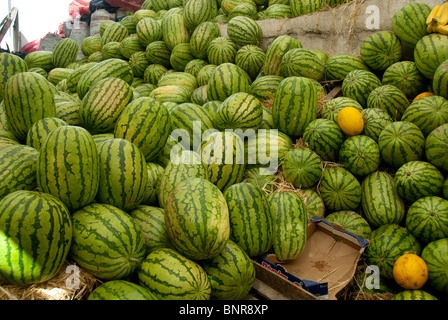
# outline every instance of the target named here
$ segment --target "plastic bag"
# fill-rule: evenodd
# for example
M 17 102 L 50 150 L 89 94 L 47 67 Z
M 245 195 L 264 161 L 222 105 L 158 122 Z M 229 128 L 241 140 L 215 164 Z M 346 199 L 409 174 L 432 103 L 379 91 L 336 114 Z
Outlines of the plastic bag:
M 70 3 L 69 8 L 69 14 L 72 19 L 80 18 L 82 16 L 87 15 L 91 12 L 89 12 L 89 7 L 91 0 L 75 0 Z

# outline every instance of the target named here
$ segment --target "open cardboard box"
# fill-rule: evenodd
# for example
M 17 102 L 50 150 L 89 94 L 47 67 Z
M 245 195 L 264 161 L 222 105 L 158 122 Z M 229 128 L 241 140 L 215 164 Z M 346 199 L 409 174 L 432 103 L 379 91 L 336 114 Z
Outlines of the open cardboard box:
M 288 298 L 295 299 L 322 299 L 337 300 L 337 294 L 351 282 L 355 274 L 358 262 L 368 243 L 365 239 L 346 231 L 339 224 L 332 224 L 318 217 L 313 217 L 308 226 L 308 238 L 303 252 L 294 260 L 283 263 L 277 261 L 275 254 L 265 254 L 254 261 L 258 278 L 269 285 L 275 287 L 280 292 L 285 291 Z M 295 284 L 292 288 L 287 282 Z M 277 278 L 283 278 L 281 282 Z M 289 294 L 291 290 L 296 292 Z

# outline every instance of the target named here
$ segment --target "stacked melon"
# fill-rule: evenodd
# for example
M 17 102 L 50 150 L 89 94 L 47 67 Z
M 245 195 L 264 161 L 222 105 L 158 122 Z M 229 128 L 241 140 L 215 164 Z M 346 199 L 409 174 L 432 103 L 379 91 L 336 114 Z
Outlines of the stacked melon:
M 89 299 L 242 299 L 251 291 L 256 275 L 251 259 L 269 253 L 286 262 L 298 258 L 306 246 L 308 221 L 315 215 L 340 225 L 353 235 L 370 240 L 365 259 L 380 268 L 382 279 L 390 281 L 392 264 L 402 252 L 421 253 L 431 270 L 427 289 L 436 295 L 447 294 L 446 257 L 448 230 L 448 103 L 446 93 L 445 37 L 439 34 L 427 35 L 423 26 L 430 7 L 416 3 L 403 7 L 393 19 L 394 30 L 373 32 L 360 46 L 360 56 L 345 54 L 328 55 L 322 50 L 304 48 L 298 39 L 281 34 L 262 50 L 263 31 L 257 21 L 263 8 L 275 6 L 250 0 L 198 0 L 178 1 L 146 0 L 140 10 L 119 21 L 104 21 L 99 36 L 87 37 L 80 47 L 86 58 L 74 60 L 78 47 L 66 38 L 52 52 L 38 51 L 22 59 L 10 54 L 0 54 L 2 83 L 0 111 L 0 176 L 0 256 L 9 257 L 0 263 L 0 281 L 21 286 L 47 281 L 57 273 L 65 260 L 72 261 L 104 283 Z M 296 1 L 287 2 L 296 16 L 348 1 Z M 402 45 L 414 47 L 415 61 L 404 61 Z M 337 84 L 343 94 L 328 101 L 322 98 Z M 221 34 L 217 21 L 227 21 L 227 36 Z M 431 88 L 432 94 L 418 100 L 416 96 Z M 29 244 L 28 237 L 35 238 L 39 246 Z M 274 9 L 266 10 L 270 15 L 277 17 Z M 405 21 L 418 21 L 420 26 Z

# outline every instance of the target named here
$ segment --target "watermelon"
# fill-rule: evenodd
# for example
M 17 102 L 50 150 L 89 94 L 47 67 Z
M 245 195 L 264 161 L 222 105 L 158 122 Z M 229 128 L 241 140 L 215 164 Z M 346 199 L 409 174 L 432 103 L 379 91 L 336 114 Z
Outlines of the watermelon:
M 147 66 L 144 72 L 143 77 L 144 82 L 150 84 L 157 86 L 159 81 L 164 74 L 167 73 L 168 69 L 164 66 L 163 65 L 154 63 Z
M 185 25 L 189 30 L 194 31 L 197 26 L 203 22 L 211 21 L 213 17 L 217 16 L 218 8 L 216 1 L 212 0 L 189 0 L 184 3 L 183 9 L 183 16 L 185 20 Z
M 351 98 L 347 97 L 340 96 L 332 99 L 325 103 L 320 112 L 321 118 L 332 120 L 337 123 L 337 118 L 339 111 L 346 107 L 353 107 L 357 109 L 362 112 L 364 110 L 362 106 L 355 100 Z
M 65 68 L 53 68 L 48 74 L 46 79 L 52 84 L 56 86 L 56 88 L 61 85 L 60 82 L 61 82 L 69 77 L 74 71 L 73 69 Z
M 111 280 L 101 284 L 92 291 L 88 296 L 87 300 L 157 300 L 155 296 L 151 292 L 145 288 L 135 283 L 124 280 Z
M 56 113 L 54 96 L 49 83 L 43 76 L 33 72 L 22 72 L 11 76 L 6 83 L 4 93 L 5 109 L 8 121 L 11 131 L 18 140 L 22 142 L 26 141 L 27 134 L 33 123 L 43 118 L 51 117 L 55 117 Z
M 77 93 L 77 85 L 80 77 L 89 69 L 97 64 L 97 62 L 89 62 L 85 64 L 84 64 L 76 69 L 68 75 L 67 80 L 67 89 L 69 93 Z
M 390 174 L 384 171 L 376 171 L 364 177 L 361 183 L 361 204 L 363 215 L 372 227 L 376 228 L 388 224 L 397 224 L 401 222 L 405 216 L 406 211 L 404 201 L 399 195 L 397 191 L 394 179 Z
M 448 247 L 448 238 L 443 238 L 429 243 L 422 249 L 421 257 L 427 265 L 428 269 L 428 283 L 436 292 L 440 293 L 445 296 L 448 294 L 448 273 L 447 275 L 448 265 L 447 255 Z
M 292 17 L 291 8 L 288 1 L 288 4 L 274 3 L 276 4 L 269 5 L 266 9 L 265 14 L 265 18 L 268 19 L 281 19 L 290 18 Z
M 135 78 L 143 78 L 145 70 L 149 65 L 150 64 L 147 58 L 147 55 L 145 51 L 139 51 L 134 53 L 130 56 L 129 61 L 128 61 L 132 71 Z
M 419 127 L 425 137 L 425 138 L 436 128 L 448 122 L 448 100 L 440 96 L 434 95 L 433 96 L 421 98 L 412 103 L 406 110 L 403 115 L 401 119 L 403 121 L 408 121 L 413 123 Z
M 336 224 L 343 227 L 346 231 L 351 233 L 357 236 L 365 239 L 369 239 L 371 234 L 372 230 L 369 224 L 366 219 L 359 214 L 353 211 L 349 210 L 343 210 L 341 211 L 337 211 L 325 216 L 325 220 L 333 224 Z
M 146 249 L 144 235 L 140 226 L 125 212 L 118 208 L 108 204 L 95 203 L 83 207 L 72 214 L 73 228 L 73 237 L 69 255 L 79 266 L 97 278 L 104 280 L 114 280 L 123 279 L 133 273 L 140 265 L 145 257 Z
M 360 58 L 356 56 L 349 54 L 335 54 L 330 56 L 326 62 L 325 66 L 326 76 L 326 80 L 344 80 L 349 73 L 355 70 L 370 70 L 364 61 Z
M 176 13 L 173 13 L 166 16 L 162 19 L 162 28 L 163 38 L 165 43 L 169 50 L 172 50 L 177 44 L 182 43 L 189 43 L 191 38 L 190 32 L 185 23 L 184 15 Z
M 168 47 L 164 41 L 154 41 L 149 44 L 146 48 L 146 53 L 147 59 L 150 64 L 159 64 L 165 67 L 166 68 L 171 68 L 170 61 L 171 50 Z
M 250 87 L 249 92 L 262 102 L 267 101 L 273 101 L 276 92 L 281 81 L 285 78 L 281 76 L 271 75 L 265 75 L 256 78 L 252 83 Z
M 396 121 L 384 127 L 378 138 L 378 143 L 382 160 L 388 165 L 394 168 L 397 168 L 407 162 L 415 160 L 421 160 L 424 155 L 425 142 L 425 138 L 421 130 L 413 123 L 406 121 Z
M 148 289 L 159 300 L 209 300 L 211 295 L 211 285 L 207 274 L 201 266 L 196 262 L 185 257 L 173 249 L 167 248 L 159 248 L 148 254 L 141 264 L 137 272 L 139 284 Z
M 433 79 L 435 71 L 439 67 L 441 63 L 448 59 L 448 36 L 440 33 L 432 33 L 422 37 L 416 44 L 414 51 L 414 59 L 416 66 L 421 73 L 427 78 L 431 80 Z
M 164 216 L 164 210 L 159 207 L 144 205 L 139 205 L 134 209 L 128 212 L 128 213 L 132 218 L 141 228 L 144 234 L 146 249 L 146 255 L 155 250 L 161 248 L 172 248 L 171 241 L 169 237 L 165 223 Z
M 154 162 L 147 162 L 147 166 L 148 176 L 146 189 L 145 194 L 141 202 L 142 205 L 154 205 L 158 204 L 158 195 L 160 187 L 160 183 L 164 169 L 161 165 Z M 112 136 L 113 139 L 113 133 Z
M 47 72 L 54 68 L 53 62 L 52 61 L 53 51 L 38 50 L 40 51 L 36 51 L 28 53 L 23 60 L 25 61 L 29 69 L 30 68 L 39 67 L 43 69 Z M 18 56 L 14 55 L 13 59 L 15 59 L 19 58 Z M 10 56 L 4 55 L 2 53 L 2 57 L 8 57 Z
M 212 22 L 208 21 L 199 24 L 194 30 L 191 35 L 190 40 L 191 51 L 194 57 L 200 59 L 207 59 L 207 51 L 210 44 L 212 40 L 221 36 L 220 30 L 217 25 Z
M 396 224 L 386 224 L 372 231 L 370 239 L 370 243 L 365 252 L 367 264 L 369 264 L 378 266 L 381 276 L 387 279 L 393 279 L 393 267 L 397 258 L 406 253 L 413 253 L 420 256 L 421 250 L 421 246 L 417 239 L 408 231 L 404 228 Z
M 435 296 L 423 290 L 403 290 L 394 295 L 391 299 L 392 300 L 438 300 Z
M 267 252 L 272 247 L 273 226 L 273 222 L 267 199 L 261 188 L 256 185 L 249 182 L 243 182 L 232 185 L 223 193 L 228 206 L 230 225 L 230 240 L 240 247 L 249 257 L 253 257 L 261 255 Z
M 434 165 L 443 172 L 448 172 L 448 123 L 440 126 L 435 129 L 426 137 L 424 150 L 427 161 Z
M 203 141 L 201 147 L 201 158 L 207 169 L 209 180 L 214 184 L 223 192 L 229 187 L 234 184 L 242 181 L 244 177 L 244 172 L 246 165 L 244 152 L 245 152 L 243 139 L 238 135 L 231 131 L 217 131 L 203 137 Z
M 247 3 L 242 2 L 244 3 L 240 4 L 239 4 L 234 7 L 233 8 L 228 14 L 227 17 L 228 21 L 229 21 L 235 17 L 240 16 L 245 16 L 250 18 L 254 20 L 257 20 L 257 9 L 254 5 Z
M 136 11 L 135 14 L 124 16 L 119 22 L 125 26 L 128 30 L 128 34 L 135 34 L 136 32 L 136 26 L 139 20 L 140 22 L 141 18 L 141 12 L 144 10 L 138 10 L 138 14 Z
M 33 63 L 34 60 L 40 61 L 44 59 L 39 57 L 32 58 L 35 54 L 31 55 L 30 58 L 25 60 L 16 55 L 5 52 L 1 52 L 0 55 L 0 100 L 3 100 L 5 97 L 5 87 L 10 77 L 18 73 L 26 72 L 30 68 L 37 66 L 44 66 L 44 63 Z M 49 67 L 45 66 L 48 71 L 54 67 Z M 43 53 L 39 54 L 39 56 L 46 55 L 44 51 Z
M 305 145 L 318 154 L 323 161 L 336 161 L 338 158 L 340 148 L 345 138 L 344 134 L 336 122 L 332 120 L 323 118 L 319 118 L 309 123 L 304 132 L 302 138 Z
M 379 136 L 381 132 L 387 125 L 392 123 L 393 121 L 386 111 L 376 108 L 368 108 L 360 110 L 364 121 L 363 131 L 360 133 L 371 138 L 377 142 Z
M 300 16 L 319 11 L 320 9 L 324 7 L 326 1 L 322 0 L 291 0 L 290 3 L 292 17 L 296 17 Z
M 263 111 L 261 102 L 251 94 L 244 92 L 239 92 L 233 94 L 224 100 L 218 109 L 215 119 L 215 125 L 218 130 L 232 129 L 234 130 L 238 129 L 243 131 L 247 130 L 253 132 L 259 129 L 262 121 Z
M 342 165 L 353 174 L 356 176 L 365 176 L 377 170 L 380 165 L 381 161 L 379 146 L 375 140 L 365 135 L 358 135 L 356 136 L 348 137 L 342 144 L 339 150 L 339 160 Z
M 283 160 L 282 168 L 285 179 L 295 187 L 301 189 L 311 188 L 319 181 L 322 176 L 323 168 L 322 162 L 317 153 L 307 148 L 295 148 L 288 152 Z
M 384 72 L 382 77 L 382 81 L 383 85 L 391 85 L 395 86 L 399 89 L 405 94 L 408 99 L 412 100 L 420 93 L 424 90 L 426 83 L 426 79 L 422 73 L 418 69 L 414 61 L 401 61 L 393 64 L 387 68 Z
M 136 34 L 125 37 L 120 43 L 119 49 L 121 53 L 125 60 L 129 60 L 133 53 L 138 52 L 142 52 L 144 51 L 146 46 L 141 44 L 138 37 L 135 35 Z
M 445 97 L 443 98 L 448 99 L 448 60 L 446 60 L 440 64 L 437 68 L 434 74 L 434 76 L 432 84 L 432 88 L 435 95 Z
M 307 241 L 308 218 L 306 208 L 302 200 L 296 193 L 290 192 L 274 192 L 268 196 L 268 200 L 272 217 L 273 231 L 273 241 L 272 250 L 276 256 L 276 259 L 283 262 L 296 259 L 304 249 Z
M 189 62 L 194 59 L 194 57 L 192 53 L 191 46 L 189 42 L 185 42 L 187 43 L 180 43 L 174 46 L 171 51 L 170 61 L 170 65 L 172 66 L 175 71 L 184 71 L 185 67 L 188 63 Z
M 121 42 L 116 41 L 112 41 L 103 45 L 101 51 L 103 60 L 111 59 L 115 58 L 116 59 L 126 60 L 122 53 L 120 49 L 120 46 Z
M 207 59 L 209 63 L 217 66 L 226 63 L 234 63 L 236 54 L 237 54 L 238 48 L 237 44 L 234 41 L 227 37 L 219 36 L 211 40 L 207 48 Z
M 192 59 L 185 65 L 185 69 L 184 72 L 188 73 L 196 77 L 201 69 L 207 65 L 208 65 L 208 62 L 202 59 Z
M 438 196 L 426 196 L 419 199 L 412 203 L 407 212 L 406 217 L 406 227 L 423 245 L 443 238 L 448 238 L 448 201 Z
M 325 207 L 332 211 L 351 210 L 357 209 L 361 202 L 361 185 L 354 175 L 346 169 L 342 167 L 327 167 L 323 172 L 322 178 L 318 187 L 319 193 L 325 203 Z
M 363 40 L 361 44 L 360 53 L 361 59 L 373 70 L 383 71 L 393 64 L 400 61 L 402 57 L 402 45 L 400 39 L 391 31 L 384 30 L 382 31 L 378 31 L 370 35 Z
M 56 44 L 53 50 L 52 58 L 53 68 L 65 68 L 71 63 L 75 61 L 78 53 L 79 47 L 77 41 L 71 38 L 64 38 Z
M 211 299 L 218 300 L 240 300 L 247 296 L 247 295 L 252 288 L 255 281 L 255 268 L 251 260 L 245 251 L 232 241 L 229 240 L 221 253 L 218 255 L 201 263 L 202 268 L 205 270 L 210 281 L 211 287 Z
M 410 161 L 399 167 L 394 176 L 394 179 L 398 194 L 405 200 L 412 203 L 423 197 L 430 196 L 438 196 L 442 190 L 444 178 L 442 174 L 435 166 L 428 162 L 424 161 Z
M 147 17 L 140 20 L 136 25 L 136 34 L 139 41 L 142 46 L 147 47 L 151 43 L 157 41 L 161 41 L 163 37 L 162 28 L 161 22 L 154 19 L 155 18 Z
M 120 42 L 129 35 L 128 29 L 122 24 L 118 22 L 113 21 L 112 23 L 108 24 L 104 30 L 103 34 L 101 36 L 101 45 L 102 47 L 106 44 L 110 42 Z
M 189 73 L 181 71 L 170 71 L 172 72 L 167 72 L 160 77 L 157 83 L 157 86 L 160 87 L 170 85 L 178 85 L 186 87 L 191 93 L 198 87 L 196 77 L 193 75 Z
M 230 235 L 229 210 L 225 198 L 219 189 L 208 180 L 201 178 L 190 178 L 178 183 L 168 197 L 165 204 L 165 221 L 167 228 L 168 234 L 175 249 L 189 259 L 198 260 L 208 259 L 217 255 L 223 250 Z
M 261 26 L 253 19 L 249 17 L 245 16 L 237 16 L 229 20 L 227 27 L 227 33 L 229 38 L 238 45 L 243 46 L 250 44 L 258 46 L 261 42 L 263 38 L 263 32 Z
M 79 111 L 81 103 L 78 98 L 78 100 L 69 101 L 65 101 L 56 103 L 56 117 L 61 119 L 65 121 L 68 125 L 79 126 L 81 126 L 81 121 L 79 115 Z
M 197 77 L 197 80 L 198 86 L 202 86 L 207 85 L 210 78 L 213 72 L 217 67 L 216 65 L 211 64 L 207 64 L 207 65 L 200 69 L 196 77 Z
M 128 140 L 136 145 L 142 151 L 146 161 L 150 162 L 156 158 L 158 154 L 163 148 L 171 131 L 171 124 L 168 111 L 167 112 L 166 107 L 159 102 L 149 97 L 142 97 L 132 101 L 124 108 L 119 117 L 114 128 L 114 137 Z
M 369 95 L 367 101 L 367 108 L 375 108 L 383 110 L 387 112 L 387 113 L 392 119 L 397 121 L 402 120 L 402 116 L 405 112 L 409 105 L 409 101 L 405 94 L 401 90 L 396 87 L 392 85 L 381 85 L 372 91 Z
M 19 190 L 10 193 L 0 200 L 0 252 L 2 256 L 0 263 L 0 281 L 19 286 L 26 286 L 47 281 L 54 277 L 61 269 L 68 255 L 72 240 L 72 223 L 70 213 L 62 202 L 54 196 L 44 193 L 26 190 Z
M 62 126 L 56 128 L 50 132 L 42 144 L 38 155 L 36 173 L 37 185 L 41 191 L 51 194 L 61 199 L 69 210 L 73 211 L 91 203 L 94 199 L 98 190 L 99 180 L 99 167 L 98 152 L 92 136 L 86 129 L 76 126 Z
M 317 118 L 317 89 L 309 78 L 292 76 L 284 79 L 279 85 L 274 97 L 272 108 L 272 113 L 275 125 L 281 132 L 293 137 L 299 137 L 304 133 L 305 129 L 311 122 Z
M 445 180 L 443 184 L 442 194 L 444 199 L 448 200 L 448 178 L 446 179 Z
M 323 64 L 319 58 L 313 53 L 310 50 L 302 48 L 294 48 L 285 53 L 282 59 L 281 64 L 281 75 L 285 77 L 296 76 L 301 77 L 305 77 L 320 81 L 324 78 L 325 68 Z
M 259 47 L 255 45 L 249 44 L 240 48 L 237 52 L 235 58 L 235 64 L 240 67 L 247 72 L 251 79 L 251 80 L 255 80 L 258 75 L 259 75 L 264 64 L 265 59 L 266 55 L 264 51 Z
M 221 12 L 225 15 L 229 15 L 232 10 L 237 6 L 243 4 L 249 5 L 255 7 L 255 9 L 257 4 L 252 0 L 222 0 L 221 3 Z
M 235 93 L 242 92 L 248 92 L 251 84 L 251 80 L 249 76 L 243 69 L 232 63 L 225 63 L 218 65 L 211 75 L 209 80 L 207 84 L 207 96 L 209 100 L 214 100 L 223 101 L 230 96 Z
M 394 14 L 392 18 L 392 27 L 393 31 L 403 44 L 411 48 L 415 47 L 416 43 L 424 36 L 427 35 L 427 28 L 426 21 L 432 9 L 431 7 L 424 3 L 410 3 L 405 5 Z
M 265 75 L 274 75 L 279 76 L 281 73 L 281 65 L 283 57 L 289 50 L 296 48 L 302 48 L 302 44 L 294 38 L 288 35 L 281 35 L 274 40 L 268 47 L 266 52 L 266 56 L 264 65 L 261 72 Z
M 32 125 L 28 132 L 26 141 L 26 145 L 30 146 L 39 151 L 41 145 L 49 133 L 54 129 L 61 126 L 68 125 L 65 121 L 60 118 L 50 117 L 48 118 L 44 118 L 37 121 Z
M 355 100 L 360 103 L 363 107 L 367 106 L 368 97 L 373 90 L 381 86 L 382 84 L 378 77 L 370 71 L 362 70 L 355 70 L 348 73 L 343 81 L 342 86 L 342 92 L 343 96 L 351 98 Z

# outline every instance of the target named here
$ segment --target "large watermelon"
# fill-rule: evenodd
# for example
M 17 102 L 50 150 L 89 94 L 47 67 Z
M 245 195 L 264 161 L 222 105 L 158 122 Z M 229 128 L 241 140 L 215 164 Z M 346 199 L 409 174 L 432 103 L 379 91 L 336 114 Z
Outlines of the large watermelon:
M 281 75 L 286 77 L 293 76 L 305 77 L 313 79 L 317 81 L 321 81 L 324 77 L 325 69 L 324 65 L 318 57 L 310 50 L 302 48 L 294 48 L 285 53 L 282 59 L 281 66 Z
M 275 38 L 268 48 L 266 52 L 266 57 L 264 65 L 262 71 L 263 74 L 268 75 L 274 75 L 279 76 L 281 72 L 281 62 L 284 55 L 290 50 L 294 48 L 302 48 L 302 44 L 296 39 L 288 35 L 280 35 L 279 37 Z
M 391 118 L 395 120 L 401 120 L 402 116 L 408 107 L 409 105 L 409 101 L 405 93 L 401 91 L 398 87 L 391 85 L 381 85 L 375 89 L 369 94 L 366 107 L 369 108 L 375 108 L 380 109 L 386 111 Z
M 251 84 L 251 80 L 249 76 L 243 69 L 232 63 L 223 63 L 218 66 L 213 72 L 207 84 L 207 96 L 209 100 L 214 100 L 223 101 L 230 96 L 235 93 L 242 92 L 248 92 Z
M 415 47 L 416 43 L 424 36 L 427 35 L 427 28 L 426 21 L 432 9 L 426 3 L 410 3 L 405 5 L 395 13 L 392 19 L 392 28 L 394 32 L 401 41 L 402 43 L 411 48 Z
M 320 179 L 322 177 L 323 167 L 322 161 L 319 156 L 315 152 L 308 148 L 295 148 L 288 152 L 283 160 L 282 168 L 285 179 L 297 188 L 304 189 L 313 187 Z
M 5 96 L 5 86 L 11 76 L 15 75 L 15 74 L 28 71 L 28 68 L 37 67 L 35 66 L 44 67 L 49 71 L 54 67 L 52 65 L 49 67 L 44 64 L 34 63 L 32 62 L 36 60 L 38 61 L 42 60 L 37 58 L 31 58 L 37 54 L 33 53 L 28 54 L 25 58 L 29 56 L 29 58 L 25 60 L 16 55 L 5 52 L 1 52 L 0 55 L 0 100 L 3 100 Z M 49 59 L 51 64 L 52 52 L 46 51 L 41 51 L 40 56 L 50 54 L 50 58 Z
M 425 154 L 427 161 L 436 166 L 440 170 L 444 172 L 448 172 L 448 123 L 440 126 L 435 129 L 426 137 L 425 144 Z
M 191 35 L 190 40 L 191 51 L 194 57 L 200 59 L 207 59 L 207 53 L 208 47 L 212 40 L 220 36 L 221 34 L 219 29 L 217 25 L 209 21 L 201 23 L 196 27 Z
M 435 72 L 441 63 L 448 59 L 448 36 L 440 33 L 432 33 L 422 37 L 416 44 L 414 51 L 414 60 L 417 67 L 422 74 L 427 78 L 432 80 Z
M 437 68 L 434 74 L 434 76 L 432 84 L 432 88 L 435 95 L 441 96 L 447 99 L 448 99 L 448 60 L 446 60 L 440 64 Z
M 391 85 L 395 86 L 401 90 L 406 95 L 408 99 L 413 99 L 420 93 L 424 90 L 426 83 L 426 79 L 424 75 L 420 72 L 416 65 L 414 61 L 400 61 L 390 66 L 385 70 L 383 74 L 382 81 L 383 85 Z
M 356 176 L 365 176 L 377 170 L 380 165 L 381 161 L 379 146 L 374 139 L 364 135 L 358 135 L 347 138 L 342 144 L 339 151 L 339 161 L 349 171 Z
M 360 69 L 349 72 L 344 79 L 342 85 L 342 92 L 345 97 L 348 97 L 353 99 L 360 103 L 363 107 L 367 107 L 367 101 L 370 94 L 373 90 L 381 86 L 382 84 L 378 77 L 370 71 Z
M 53 50 L 52 59 L 53 66 L 56 68 L 66 68 L 67 66 L 75 61 L 79 50 L 79 46 L 76 40 L 69 38 L 64 38 L 56 44 Z
M 448 294 L 448 261 L 447 257 L 448 247 L 448 238 L 444 238 L 442 239 L 436 240 L 426 245 L 423 249 L 421 255 L 428 267 L 428 284 L 435 290 L 445 296 Z
M 378 31 L 368 36 L 362 41 L 360 51 L 361 58 L 371 69 L 376 70 L 383 71 L 393 64 L 400 61 L 402 57 L 402 44 L 398 37 L 391 31 L 384 30 L 382 31 Z
M 323 0 L 293 0 L 289 1 L 291 9 L 291 13 L 293 17 L 296 17 L 315 12 L 320 10 L 325 5 L 325 1 Z
M 227 27 L 227 31 L 229 38 L 233 41 L 238 45 L 242 46 L 250 44 L 259 46 L 263 38 L 263 32 L 261 26 L 253 19 L 249 17 L 245 16 L 237 16 L 229 20 Z

